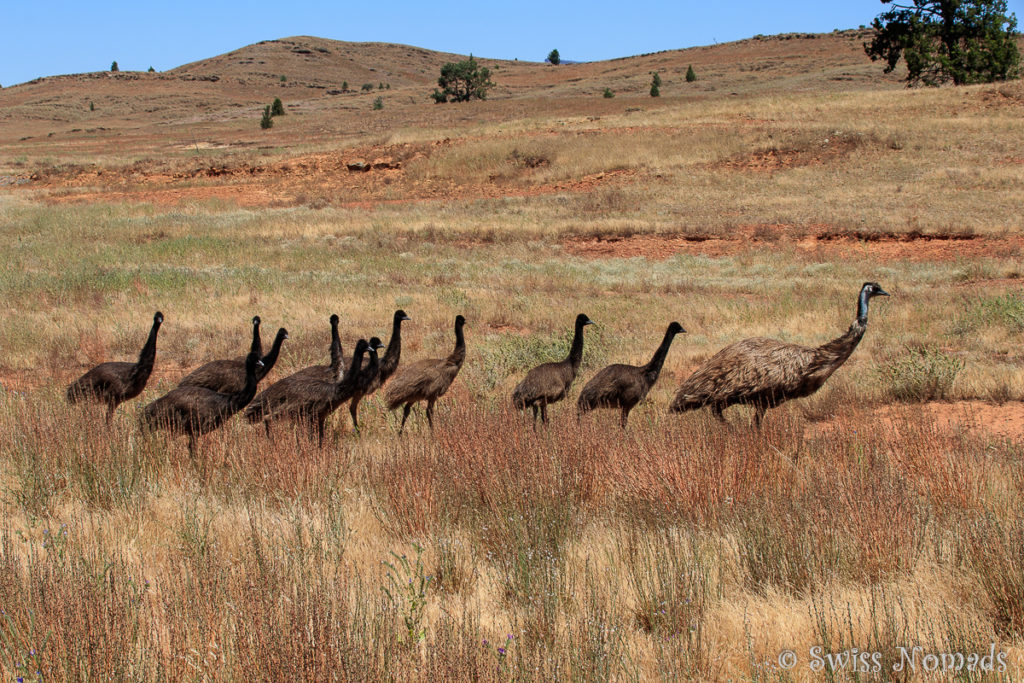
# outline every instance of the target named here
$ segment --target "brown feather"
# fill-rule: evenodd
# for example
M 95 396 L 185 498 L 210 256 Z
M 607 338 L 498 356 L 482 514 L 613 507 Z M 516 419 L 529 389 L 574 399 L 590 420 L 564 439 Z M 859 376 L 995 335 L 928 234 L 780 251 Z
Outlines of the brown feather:
M 867 301 L 870 296 L 887 294 L 875 283 L 866 283 L 861 289 L 859 315 L 844 335 L 818 347 L 809 347 L 761 337 L 746 339 L 724 347 L 682 383 L 669 407 L 673 413 L 709 406 L 719 418 L 723 409 L 735 404 L 748 404 L 757 406 L 756 420 L 759 425 L 763 411 L 789 400 L 813 394 L 850 356 L 864 335 L 867 323 Z
M 458 374 L 465 360 L 466 350 L 463 329 L 465 318 L 459 314 L 455 320 L 455 331 L 456 341 L 453 351 L 445 359 L 424 359 L 402 367 L 391 380 L 386 389 L 385 398 L 388 410 L 394 410 L 400 405 L 404 406 L 401 433 L 412 406 L 419 401 L 426 401 L 428 422 L 432 428 L 433 407 L 436 400 L 445 394 Z

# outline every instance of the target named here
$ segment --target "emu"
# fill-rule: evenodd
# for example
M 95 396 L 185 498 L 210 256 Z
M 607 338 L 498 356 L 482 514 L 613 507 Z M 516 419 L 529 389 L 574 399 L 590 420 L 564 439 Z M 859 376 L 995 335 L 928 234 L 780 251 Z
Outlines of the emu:
M 512 397 L 513 406 L 521 411 L 530 406 L 533 411 L 533 423 L 535 428 L 539 410 L 542 423 L 547 424 L 547 406 L 564 398 L 575 378 L 582 359 L 583 347 L 583 328 L 594 323 L 584 314 L 580 312 L 575 319 L 573 340 L 567 357 L 563 361 L 545 363 L 533 368 L 515 388 Z
M 670 406 L 671 412 L 681 412 L 708 406 L 719 420 L 724 421 L 723 410 L 735 404 L 746 404 L 755 406 L 755 423 L 758 428 L 766 411 L 789 400 L 812 395 L 848 359 L 866 332 L 869 300 L 876 296 L 889 296 L 877 282 L 865 282 L 858 295 L 857 316 L 845 334 L 818 347 L 809 347 L 761 337 L 745 339 L 725 347 L 694 372 L 678 389 Z
M 435 402 L 446 393 L 458 374 L 465 360 L 466 350 L 463 330 L 465 319 L 461 314 L 456 316 L 454 328 L 456 341 L 453 350 L 446 358 L 420 360 L 402 368 L 393 378 L 387 388 L 385 395 L 388 410 L 392 411 L 404 404 L 403 415 L 398 435 L 402 434 L 413 404 L 422 400 L 427 402 L 426 415 L 430 429 L 433 429 L 433 410 Z
M 663 340 L 648 363 L 642 366 L 619 364 L 609 365 L 597 373 L 584 387 L 579 396 L 577 403 L 579 415 L 597 408 L 621 408 L 620 422 L 622 429 L 626 428 L 630 411 L 644 399 L 658 379 L 670 346 L 677 334 L 686 332 L 678 322 L 671 322 L 668 327 Z
M 107 404 L 106 422 L 109 424 L 118 405 L 139 395 L 145 387 L 154 367 L 158 331 L 164 319 L 163 314 L 159 311 L 154 314 L 152 327 L 136 363 L 122 362 L 104 362 L 94 367 L 68 386 L 66 393 L 67 400 L 73 404 L 83 400 L 92 400 Z

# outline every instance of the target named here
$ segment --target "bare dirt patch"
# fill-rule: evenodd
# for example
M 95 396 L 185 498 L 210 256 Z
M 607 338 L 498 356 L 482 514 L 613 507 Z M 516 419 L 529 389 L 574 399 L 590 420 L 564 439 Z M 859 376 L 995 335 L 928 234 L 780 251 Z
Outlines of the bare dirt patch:
M 951 402 L 934 402 L 922 404 L 908 405 L 882 406 L 873 411 L 872 423 L 879 425 L 883 429 L 896 430 L 899 425 L 908 422 L 932 424 L 941 431 L 954 432 L 965 430 L 973 432 L 986 432 L 1000 438 L 1015 439 L 1024 438 L 1024 403 L 1015 401 L 998 404 L 975 400 Z M 832 430 L 842 427 L 847 418 L 840 416 L 830 420 L 809 424 L 805 431 L 806 436 L 821 436 Z
M 880 260 L 945 261 L 979 257 L 1019 257 L 1024 251 L 1024 237 L 1015 235 L 999 236 L 984 236 L 969 234 L 925 234 L 915 231 L 904 233 L 869 233 L 830 226 L 750 225 L 739 227 L 728 235 L 715 235 L 699 233 L 616 236 L 571 237 L 563 240 L 563 247 L 571 254 L 588 258 L 631 258 L 640 257 L 661 261 L 680 253 L 716 257 L 769 248 L 785 248 L 809 258 L 832 259 L 858 257 L 868 257 Z

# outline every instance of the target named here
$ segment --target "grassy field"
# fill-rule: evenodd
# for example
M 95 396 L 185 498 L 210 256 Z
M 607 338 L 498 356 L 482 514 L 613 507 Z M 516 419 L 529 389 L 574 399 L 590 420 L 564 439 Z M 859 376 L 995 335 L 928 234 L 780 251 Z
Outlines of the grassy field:
M 837 668 L 838 680 L 916 680 L 928 653 L 1006 653 L 1007 680 L 1024 672 L 1024 410 L 1024 297 L 1021 293 L 1021 85 L 925 91 L 768 95 L 672 103 L 647 111 L 562 120 L 539 113 L 442 129 L 410 126 L 364 145 L 434 148 L 353 203 L 328 192 L 330 177 L 298 180 L 279 196 L 273 179 L 156 180 L 68 182 L 0 193 L 0 564 L 0 672 L 27 680 L 653 680 L 817 680 L 811 650 L 878 653 L 881 672 Z M 323 451 L 286 425 L 268 439 L 240 419 L 204 439 L 200 456 L 190 460 L 183 440 L 138 430 L 140 410 L 202 361 L 239 355 L 247 347 L 252 314 L 262 316 L 266 343 L 280 325 L 291 335 L 268 382 L 327 358 L 330 313 L 339 314 L 346 355 L 359 337 L 387 336 L 395 308 L 407 310 L 402 362 L 448 354 L 455 314 L 466 315 L 467 360 L 429 433 L 419 412 L 402 440 L 379 395 L 363 403 L 362 433 L 352 433 L 344 408 L 332 418 Z M 704 412 L 669 416 L 666 405 L 681 380 L 724 344 L 758 334 L 815 346 L 842 334 L 854 317 L 856 294 L 866 280 L 877 280 L 893 297 L 873 300 L 868 333 L 852 357 L 817 395 L 771 411 L 759 432 L 745 408 L 730 409 L 725 427 Z M 614 411 L 598 411 L 577 422 L 573 402 L 581 384 L 608 362 L 645 363 L 673 319 L 689 331 L 675 340 L 660 381 L 622 432 Z M 101 410 L 66 405 L 63 388 L 95 362 L 135 358 L 157 309 L 165 313 L 154 374 L 142 398 L 123 405 L 108 429 Z M 580 380 L 567 401 L 551 408 L 552 424 L 536 432 L 510 407 L 510 390 L 531 366 L 565 355 L 576 313 L 590 315 Z M 155 192 L 241 188 L 240 202 L 198 192 L 167 204 Z M 917 645 L 916 672 L 892 670 Z M 799 657 L 792 671 L 777 665 L 786 648 Z M 260 191 L 280 198 L 277 205 L 245 201 Z M 313 152 L 274 150 L 270 163 Z M 226 166 L 251 163 L 211 149 Z M 963 680 L 998 679 L 964 670 Z

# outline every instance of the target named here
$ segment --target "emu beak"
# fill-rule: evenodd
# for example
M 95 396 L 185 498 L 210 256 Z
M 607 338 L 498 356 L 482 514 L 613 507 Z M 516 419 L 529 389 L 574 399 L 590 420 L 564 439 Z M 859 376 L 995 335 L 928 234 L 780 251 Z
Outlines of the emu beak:
M 408 316 L 406 315 L 402 317 L 401 320 L 406 321 L 411 321 L 411 318 Z
M 890 296 L 889 293 L 888 293 L 880 288 L 874 293 L 877 295 Z

